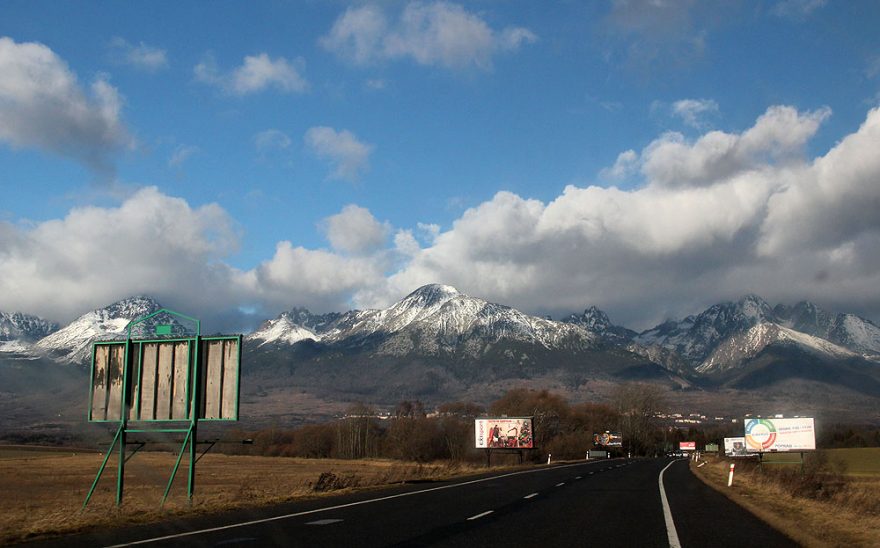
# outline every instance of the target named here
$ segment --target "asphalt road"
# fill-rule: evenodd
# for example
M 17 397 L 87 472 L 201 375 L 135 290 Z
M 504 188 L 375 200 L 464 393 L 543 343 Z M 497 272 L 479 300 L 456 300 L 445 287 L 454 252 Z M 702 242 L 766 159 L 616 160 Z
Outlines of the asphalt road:
M 493 475 L 464 481 L 407 485 L 396 488 L 207 517 L 178 520 L 119 530 L 108 530 L 37 543 L 33 546 L 112 546 L 119 545 L 259 547 L 272 546 L 345 547 L 429 546 L 448 547 L 518 546 L 564 547 L 575 546 L 681 546 L 685 547 L 760 545 L 764 547 L 795 546 L 791 541 L 692 476 L 684 459 L 597 460 Z

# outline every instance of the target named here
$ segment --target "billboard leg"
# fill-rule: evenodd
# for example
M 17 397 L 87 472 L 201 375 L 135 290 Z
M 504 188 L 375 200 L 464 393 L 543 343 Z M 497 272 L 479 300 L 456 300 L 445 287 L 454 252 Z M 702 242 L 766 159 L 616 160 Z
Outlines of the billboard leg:
M 179 467 L 181 461 L 185 451 L 186 451 L 186 445 L 190 440 L 192 434 L 192 430 L 189 430 L 186 435 L 182 446 L 180 450 L 174 467 L 171 474 L 168 484 L 164 493 L 160 507 L 163 507 L 169 493 Z
M 192 502 L 195 485 L 195 467 L 197 459 L 196 457 L 197 447 L 196 449 L 197 421 L 194 420 L 191 427 L 190 440 L 190 458 L 188 474 L 188 504 L 192 506 Z
M 123 427 L 120 425 L 114 437 L 113 441 L 108 449 L 94 481 L 83 504 L 81 511 L 84 510 L 93 494 L 102 475 L 110 456 L 113 452 L 115 446 L 123 431 Z
M 116 505 L 117 507 L 121 506 L 123 497 L 124 479 L 125 452 L 126 450 L 126 432 L 124 424 L 120 427 L 119 450 L 119 457 L 117 482 Z

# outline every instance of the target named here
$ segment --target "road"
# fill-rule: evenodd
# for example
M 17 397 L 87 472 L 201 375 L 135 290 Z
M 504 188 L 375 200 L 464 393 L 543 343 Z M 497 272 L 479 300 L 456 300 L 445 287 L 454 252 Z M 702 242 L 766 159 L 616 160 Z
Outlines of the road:
M 226 515 L 175 520 L 120 530 L 101 531 L 37 543 L 33 546 L 114 546 L 121 545 L 262 547 L 266 546 L 353 547 L 421 546 L 460 547 L 528 545 L 546 547 L 594 546 L 680 546 L 684 547 L 760 545 L 764 547 L 791 546 L 795 544 L 691 475 L 685 460 L 657 459 L 616 459 L 550 466 L 459 481 L 399 486 L 395 488 L 231 513 Z

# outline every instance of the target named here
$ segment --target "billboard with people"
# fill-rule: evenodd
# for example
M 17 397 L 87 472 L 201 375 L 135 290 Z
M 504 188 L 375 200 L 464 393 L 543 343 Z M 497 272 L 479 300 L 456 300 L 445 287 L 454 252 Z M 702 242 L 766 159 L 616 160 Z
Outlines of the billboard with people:
M 734 437 L 732 438 L 724 438 L 724 449 L 726 457 L 736 457 L 749 455 L 746 449 L 746 442 L 744 437 Z
M 533 440 L 532 417 L 511 418 L 504 417 L 500 418 L 485 418 L 475 419 L 475 448 L 511 448 L 518 449 L 533 448 Z

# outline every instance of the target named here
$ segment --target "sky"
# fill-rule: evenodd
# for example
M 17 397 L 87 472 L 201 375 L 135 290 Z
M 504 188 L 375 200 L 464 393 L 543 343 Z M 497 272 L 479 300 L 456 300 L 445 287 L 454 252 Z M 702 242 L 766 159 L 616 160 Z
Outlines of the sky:
M 0 11 L 0 311 L 32 313 L 62 323 L 128 296 L 152 295 L 168 308 L 203 319 L 208 330 L 246 330 L 297 305 L 321 312 L 388 306 L 425 283 L 444 283 L 472 296 L 557 318 L 596 305 L 616 323 L 641 330 L 752 293 L 774 304 L 809 300 L 831 310 L 880 320 L 880 5 L 873 1 L 794 0 L 735 2 L 655 0 L 560 1 L 476 0 L 472 1 L 46 2 L 6 0 Z

